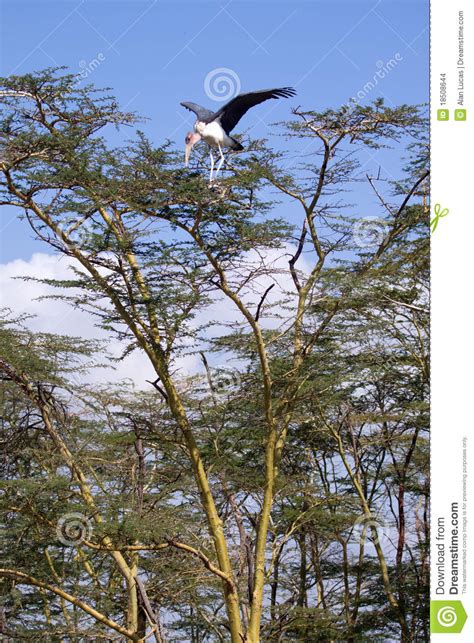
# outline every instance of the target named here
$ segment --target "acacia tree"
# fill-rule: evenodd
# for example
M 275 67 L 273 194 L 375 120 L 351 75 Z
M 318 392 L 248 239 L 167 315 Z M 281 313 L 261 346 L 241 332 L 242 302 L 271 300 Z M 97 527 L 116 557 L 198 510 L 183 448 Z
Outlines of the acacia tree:
M 84 357 L 89 358 L 98 345 L 45 334 L 35 335 L 7 319 L 0 331 L 1 355 L 0 370 L 4 384 L 1 402 L 5 458 L 2 464 L 4 532 L 1 539 L 6 563 L 12 561 L 13 569 L 4 571 L 4 576 L 14 582 L 6 586 L 8 616 L 1 633 L 14 637 L 40 635 L 46 630 L 50 636 L 109 636 L 115 632 L 134 640 L 142 640 L 149 632 L 161 641 L 160 608 L 173 593 L 178 580 L 169 585 L 169 572 L 163 580 L 165 565 L 153 572 L 160 579 L 159 598 L 152 606 L 144 585 L 136 576 L 136 593 L 132 594 L 129 581 L 123 589 L 121 579 L 128 566 L 133 571 L 141 555 L 140 568 L 146 570 L 151 563 L 146 554 L 171 549 L 197 556 L 197 550 L 168 537 L 183 532 L 185 525 L 191 539 L 199 534 L 192 506 L 182 501 L 176 516 L 176 495 L 189 487 L 187 468 L 180 450 L 180 441 L 170 439 L 167 419 L 162 405 L 152 398 L 135 393 L 130 401 L 124 384 L 116 391 L 109 387 L 93 389 L 69 382 L 70 371 L 84 368 Z M 33 589 L 19 600 L 16 584 L 30 584 Z M 59 606 L 47 599 L 50 592 L 59 598 Z M 124 554 L 109 547 L 111 537 Z M 137 540 L 150 543 L 149 549 L 137 546 Z M 18 567 L 35 571 L 35 577 L 20 571 Z M 85 611 L 85 621 L 73 608 Z M 131 620 L 136 624 L 136 631 L 131 629 Z M 178 561 L 171 556 L 172 565 Z M 15 630 L 8 623 L 16 623 Z
M 63 432 L 56 427 L 55 404 L 34 387 L 27 374 L 5 361 L 4 371 L 39 410 L 46 430 L 96 524 L 97 540 L 87 542 L 90 548 L 106 552 L 124 579 L 127 596 L 126 625 L 107 622 L 107 616 L 56 585 L 19 570 L 3 569 L 1 575 L 56 594 L 132 640 L 143 640 L 139 595 L 147 602 L 136 553 L 174 546 L 198 560 L 219 580 L 226 617 L 214 635 L 251 643 L 260 640 L 269 576 L 278 558 L 278 545 L 272 549 L 272 509 L 281 484 L 286 444 L 305 410 L 299 403 L 308 381 L 308 365 L 360 293 L 380 261 L 413 229 L 414 222 L 428 215 L 422 208 L 409 209 L 411 200 L 423 194 L 428 173 L 418 157 L 392 197 L 383 193 L 374 179 L 368 178 L 383 210 L 383 233 L 372 250 L 354 245 L 354 217 L 340 196 L 360 180 L 358 149 L 418 142 L 426 124 L 418 107 L 386 108 L 381 100 L 366 108 L 358 105 L 320 112 L 296 110 L 294 120 L 282 128 L 288 139 L 301 147 L 302 162 L 290 170 L 285 156 L 256 141 L 246 156 L 233 159 L 218 186 L 210 190 L 200 171 L 202 157 L 191 170 L 182 169 L 181 158 L 168 143 L 155 148 L 140 132 L 134 141 L 112 149 L 105 138 L 108 125 L 135 125 L 136 116 L 121 112 L 114 99 L 89 87 L 78 89 L 75 77 L 51 70 L 2 80 L 1 204 L 21 208 L 38 239 L 70 258 L 73 274 L 69 280 L 49 283 L 60 288 L 60 296 L 93 314 L 110 335 L 122 343 L 124 355 L 139 349 L 146 355 L 155 374 L 154 390 L 165 410 L 166 425 L 179 432 L 212 544 L 211 556 L 170 534 L 161 542 L 122 541 L 103 524 L 95 499 L 97 477 L 93 470 L 83 471 Z M 222 407 L 213 395 L 204 414 L 199 392 L 183 386 L 176 361 L 191 344 L 231 352 L 252 367 L 248 372 L 253 404 L 246 408 L 253 438 L 248 444 L 229 441 L 230 428 L 240 423 L 227 415 L 240 405 L 228 402 Z M 227 300 L 237 315 L 234 334 L 226 338 L 211 329 L 202 338 L 199 316 L 218 299 Z M 401 639 L 407 641 L 410 634 L 403 606 L 393 587 L 382 550 L 378 549 L 378 562 L 387 601 L 396 616 Z M 268 264 L 270 252 L 286 252 L 292 289 L 279 288 L 278 302 L 272 299 L 271 284 L 278 284 L 282 269 Z M 300 208 L 296 226 L 272 215 L 271 190 Z M 225 416 L 226 440 L 216 467 L 215 454 L 220 434 L 210 450 L 203 426 L 209 426 L 207 437 Z M 347 471 L 366 513 L 371 513 L 359 480 L 348 461 Z M 244 479 L 256 471 L 251 497 L 252 512 L 243 503 Z M 270 586 L 270 617 L 275 616 L 275 592 Z M 232 460 L 232 450 L 243 448 L 238 466 Z M 211 367 L 203 355 L 212 392 L 214 387 Z M 300 587 L 299 607 L 305 607 L 305 588 Z M 237 557 L 234 546 L 235 524 L 239 535 Z M 316 442 L 314 458 L 320 464 L 321 450 Z M 404 485 L 404 473 L 396 470 L 397 482 Z M 240 470 L 229 481 L 226 468 Z M 152 622 L 156 638 L 161 636 L 158 625 Z M 307 540 L 302 536 L 299 547 L 303 553 Z M 338 454 L 344 460 L 344 443 Z
M 331 375 L 331 395 L 307 395 L 306 423 L 303 437 L 311 447 L 311 454 L 326 493 L 340 504 L 340 494 L 344 489 L 344 501 L 348 502 L 346 490 L 351 489 L 361 513 L 353 522 L 360 547 L 357 559 L 350 564 L 350 530 L 346 530 L 341 541 L 342 557 L 349 564 L 343 568 L 346 615 L 349 638 L 355 635 L 369 615 L 362 608 L 367 595 L 363 585 L 379 567 L 388 604 L 382 600 L 376 608 L 391 621 L 395 618 L 406 624 L 409 640 L 428 639 L 426 602 L 419 597 L 428 595 L 428 536 L 427 517 L 429 447 L 427 436 L 429 421 L 427 414 L 428 377 L 427 344 L 429 334 L 427 310 L 429 273 L 429 245 L 427 235 L 427 221 L 419 218 L 415 208 L 409 208 L 406 215 L 418 222 L 410 231 L 400 237 L 382 261 L 377 263 L 371 271 L 370 280 L 357 288 L 340 319 L 329 354 L 329 362 L 318 360 L 313 377 L 329 368 Z M 373 588 L 379 583 L 379 574 L 375 573 Z M 379 562 L 374 569 L 371 557 Z M 415 236 L 416 228 L 420 228 L 420 236 Z
M 271 563 L 271 620 L 265 628 L 265 641 L 291 636 L 299 640 L 354 640 L 364 636 L 398 636 L 401 619 L 407 626 L 410 640 L 426 639 L 428 581 L 427 574 L 427 482 L 428 478 L 427 345 L 428 224 L 417 207 L 407 209 L 406 215 L 413 223 L 354 289 L 334 323 L 322 333 L 312 355 L 306 361 L 304 381 L 299 391 L 280 473 L 271 530 L 274 552 Z M 321 280 L 320 300 L 310 312 L 318 325 L 327 312 L 328 299 L 348 271 L 348 264 L 334 269 Z M 286 337 L 281 335 L 273 344 L 274 362 L 279 355 L 278 373 L 288 372 Z M 245 405 L 255 404 L 247 397 L 240 408 L 244 432 L 247 420 Z M 286 381 L 274 375 L 275 386 Z

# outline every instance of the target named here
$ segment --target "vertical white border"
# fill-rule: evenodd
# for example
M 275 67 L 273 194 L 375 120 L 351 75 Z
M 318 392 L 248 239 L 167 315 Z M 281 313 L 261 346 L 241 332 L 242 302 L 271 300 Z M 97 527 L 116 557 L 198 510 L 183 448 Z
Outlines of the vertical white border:
M 436 206 L 450 213 L 440 219 L 432 237 L 432 303 L 431 472 L 431 600 L 461 600 L 468 616 L 461 634 L 432 634 L 433 639 L 471 641 L 474 633 L 474 461 L 474 379 L 471 372 L 474 361 L 474 214 L 472 210 L 474 184 L 474 92 L 472 42 L 474 38 L 474 8 L 472 0 L 464 0 L 458 3 L 447 0 L 431 0 L 431 146 L 432 162 L 431 203 L 432 217 Z M 449 595 L 451 563 L 449 549 L 451 505 L 455 501 L 460 506 L 459 557 L 459 595 Z M 464 17 L 464 107 L 468 117 L 464 123 L 454 119 L 454 112 L 458 105 L 458 27 L 460 10 Z M 445 595 L 440 595 L 436 540 L 439 517 L 445 517 L 446 535 Z M 442 73 L 446 74 L 446 107 L 449 111 L 449 121 L 437 121 L 437 110 L 443 107 L 440 86 Z M 463 438 L 467 438 L 467 515 L 463 516 Z M 467 518 L 467 566 L 462 560 L 463 518 Z M 463 594 L 464 573 L 467 579 Z

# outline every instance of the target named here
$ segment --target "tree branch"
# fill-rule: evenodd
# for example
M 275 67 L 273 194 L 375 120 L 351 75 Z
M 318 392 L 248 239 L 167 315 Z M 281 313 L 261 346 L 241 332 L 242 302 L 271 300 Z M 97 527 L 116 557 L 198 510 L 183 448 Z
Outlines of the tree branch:
M 139 635 L 131 632 L 81 600 L 58 587 L 56 587 L 33 577 L 22 572 L 10 569 L 0 568 L 0 576 L 14 580 L 20 584 L 25 584 L 34 586 L 51 592 L 79 608 L 91 616 L 97 621 L 103 624 L 133 641 L 138 641 L 142 640 Z

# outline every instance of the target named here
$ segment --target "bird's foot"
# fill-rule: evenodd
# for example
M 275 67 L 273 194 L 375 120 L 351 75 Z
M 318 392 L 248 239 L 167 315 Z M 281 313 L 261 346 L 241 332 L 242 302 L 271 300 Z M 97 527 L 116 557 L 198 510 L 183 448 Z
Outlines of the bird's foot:
M 209 190 L 216 198 L 220 199 L 224 198 L 228 196 L 230 192 L 229 187 L 219 182 L 213 182 L 215 183 L 209 185 Z

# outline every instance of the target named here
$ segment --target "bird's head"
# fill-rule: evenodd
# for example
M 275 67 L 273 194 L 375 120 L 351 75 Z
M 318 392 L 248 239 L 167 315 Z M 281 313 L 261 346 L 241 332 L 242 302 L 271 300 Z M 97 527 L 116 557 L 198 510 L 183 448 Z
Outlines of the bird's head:
M 193 146 L 201 140 L 201 136 L 195 132 L 188 132 L 185 139 L 185 165 L 187 168 L 188 164 L 190 155 Z

